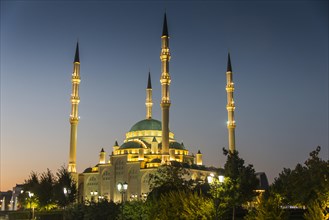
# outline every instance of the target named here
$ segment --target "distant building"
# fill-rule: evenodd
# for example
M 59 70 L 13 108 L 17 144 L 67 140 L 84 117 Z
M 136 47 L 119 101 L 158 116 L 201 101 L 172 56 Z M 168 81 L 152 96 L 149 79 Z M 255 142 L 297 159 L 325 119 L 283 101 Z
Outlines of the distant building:
M 269 185 L 267 177 L 265 173 L 263 172 L 257 172 L 255 173 L 257 178 L 259 181 L 259 182 L 258 186 L 256 190 L 262 192 L 264 192 L 269 189 Z
M 79 44 L 77 44 L 74 62 L 74 67 L 72 77 L 71 111 L 70 120 L 71 127 L 70 146 L 68 170 L 78 181 L 79 200 L 96 200 L 100 198 L 116 201 L 121 201 L 121 195 L 117 189 L 117 184 L 127 182 L 128 186 L 128 190 L 125 194 L 126 199 L 136 199 L 141 198 L 149 192 L 149 174 L 156 171 L 159 166 L 163 164 L 169 164 L 175 161 L 189 168 L 191 175 L 187 178 L 204 180 L 211 172 L 204 168 L 202 154 L 199 150 L 195 155 L 190 153 L 186 146 L 182 143 L 178 143 L 175 139 L 174 133 L 169 130 L 169 112 L 171 104 L 170 97 L 170 89 L 171 77 L 169 71 L 169 62 L 171 57 L 169 46 L 169 36 L 166 15 L 165 14 L 161 39 L 161 48 L 160 59 L 162 64 L 160 81 L 162 93 L 160 107 L 161 105 L 162 120 L 157 120 L 152 117 L 152 105 L 153 107 L 151 77 L 149 72 L 146 90 L 146 117 L 134 124 L 126 134 L 125 140 L 120 145 L 116 140 L 113 146 L 113 150 L 108 158 L 104 149 L 100 149 L 98 165 L 86 169 L 83 173 L 78 174 L 76 170 L 77 130 L 79 120 L 78 111 L 78 107 L 80 100 L 79 94 L 80 74 Z M 234 87 L 230 55 L 229 55 L 226 75 L 227 81 L 226 89 L 227 93 L 227 103 L 228 119 L 227 126 L 228 130 L 229 150 L 234 152 L 235 148 L 235 125 L 234 114 L 235 106 L 233 97 Z
M 0 206 L 1 206 L 0 210 L 3 211 L 7 211 L 12 210 L 13 204 L 12 195 L 12 191 L 7 191 L 5 192 L 0 192 Z

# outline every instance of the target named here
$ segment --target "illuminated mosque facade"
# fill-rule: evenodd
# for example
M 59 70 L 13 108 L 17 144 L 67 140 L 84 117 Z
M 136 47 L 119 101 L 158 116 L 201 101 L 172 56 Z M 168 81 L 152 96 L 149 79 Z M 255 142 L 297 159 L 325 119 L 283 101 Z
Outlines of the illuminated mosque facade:
M 155 172 L 159 166 L 175 162 L 187 165 L 191 175 L 185 177 L 196 180 L 204 180 L 212 172 L 204 168 L 202 158 L 202 154 L 199 150 L 195 155 L 190 153 L 183 143 L 178 143 L 173 132 L 169 130 L 170 90 L 171 77 L 169 71 L 170 52 L 169 45 L 169 36 L 166 15 L 165 13 L 161 41 L 161 51 L 160 55 L 161 65 L 161 74 L 160 79 L 162 94 L 160 103 L 162 119 L 161 121 L 157 120 L 152 117 L 152 106 L 153 108 L 151 76 L 149 72 L 146 90 L 146 118 L 135 123 L 127 133 L 125 139 L 121 145 L 115 141 L 112 151 L 107 158 L 108 153 L 101 149 L 99 155 L 99 161 L 95 166 L 85 169 L 83 173 L 77 173 L 76 166 L 77 134 L 77 129 L 79 120 L 78 111 L 78 107 L 80 100 L 79 94 L 80 72 L 79 46 L 77 43 L 72 78 L 71 111 L 70 117 L 71 131 L 68 170 L 77 181 L 79 201 L 105 199 L 116 201 L 135 199 L 141 199 L 146 196 L 150 190 L 149 185 L 149 174 Z M 235 109 L 233 97 L 234 87 L 230 57 L 228 54 L 228 60 L 226 76 L 227 80 L 226 90 L 227 92 L 227 104 L 228 120 L 227 124 L 228 132 L 228 144 L 230 152 L 235 150 L 235 130 L 234 111 Z M 117 183 L 128 183 L 128 188 L 123 198 L 117 188 Z

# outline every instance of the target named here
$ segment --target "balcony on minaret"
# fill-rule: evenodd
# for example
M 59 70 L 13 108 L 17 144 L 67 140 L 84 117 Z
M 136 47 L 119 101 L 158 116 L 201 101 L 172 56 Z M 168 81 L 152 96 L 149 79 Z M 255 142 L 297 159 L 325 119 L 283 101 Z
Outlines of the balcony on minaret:
M 232 82 L 230 85 L 229 83 L 226 87 L 226 91 L 229 92 L 234 92 L 234 86 Z
M 71 79 L 71 82 L 77 84 L 79 84 L 81 81 L 81 79 L 79 75 L 73 75 Z
M 161 76 L 161 79 L 160 80 L 161 84 L 170 84 L 171 80 L 170 75 L 168 74 L 169 73 L 163 72 Z
M 235 128 L 236 126 L 235 121 L 227 121 L 227 128 Z
M 234 102 L 232 102 L 226 106 L 227 111 L 229 111 L 230 112 L 235 110 L 235 107 Z

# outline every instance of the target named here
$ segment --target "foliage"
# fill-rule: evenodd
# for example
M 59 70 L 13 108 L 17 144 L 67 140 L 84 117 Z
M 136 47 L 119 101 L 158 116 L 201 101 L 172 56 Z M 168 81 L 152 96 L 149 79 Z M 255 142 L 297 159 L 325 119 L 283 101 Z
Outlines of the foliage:
M 49 210 L 53 209 L 57 207 L 63 207 L 75 201 L 75 197 L 77 192 L 76 185 L 71 176 L 69 172 L 63 166 L 57 171 L 56 178 L 48 168 L 46 172 L 41 173 L 40 175 L 35 172 L 31 172 L 29 178 L 25 182 L 23 188 L 23 192 L 19 196 L 19 201 L 25 209 L 36 208 L 40 210 Z M 70 194 L 66 198 L 63 190 L 64 186 L 69 190 Z
M 191 191 L 173 191 L 166 193 L 162 194 L 159 200 L 155 201 L 147 201 L 147 204 L 151 204 L 151 207 L 149 207 L 149 219 L 159 219 L 163 220 L 182 219 L 212 219 L 213 215 L 213 204 L 211 200 L 202 196 L 200 196 L 196 193 L 192 193 Z
M 133 201 L 125 202 L 124 205 L 123 211 L 124 219 L 128 220 L 132 220 L 147 219 L 149 214 L 149 211 L 147 205 L 142 201 L 141 201 L 135 200 L 137 201 Z
M 245 203 L 253 200 L 253 199 L 257 194 L 255 191 L 259 183 L 256 177 L 255 172 L 253 165 L 250 164 L 246 166 L 243 159 L 239 157 L 239 155 L 237 151 L 230 152 L 223 148 L 223 153 L 227 156 L 227 160 L 224 166 L 224 176 L 230 180 L 226 194 L 228 206 L 233 208 L 233 215 L 235 215 L 235 207 L 240 206 Z
M 40 207 L 46 209 L 44 210 L 49 210 L 53 207 L 55 206 L 54 199 L 53 201 L 54 195 L 54 187 L 53 187 L 55 184 L 55 178 L 51 171 L 48 168 L 47 171 L 41 174 L 39 180 L 40 181 L 35 193 L 35 195 L 38 198 Z
M 84 219 L 85 209 L 85 204 L 79 203 L 75 204 L 73 204 L 73 205 L 67 208 L 66 209 L 64 215 L 66 220 L 82 220 Z
M 36 196 L 29 196 L 31 192 L 32 193 L 37 192 L 38 189 L 40 184 L 39 180 L 38 175 L 37 173 L 32 171 L 28 179 L 29 180 L 25 180 L 25 184 L 21 193 L 18 197 L 18 200 L 22 207 L 26 208 L 24 209 L 29 209 L 38 207 L 39 205 L 38 197 Z
M 102 200 L 98 201 L 100 202 L 90 202 L 83 204 L 81 203 L 72 205 L 65 210 L 65 216 L 64 216 L 66 220 L 82 220 L 86 219 L 91 220 L 111 220 L 118 219 L 120 215 L 120 209 L 121 205 L 117 204 L 112 201 Z
M 229 210 L 234 199 L 232 196 L 234 196 L 236 188 L 234 184 L 229 177 L 225 177 L 224 182 L 221 183 L 217 178 L 214 178 L 212 183 L 210 183 L 210 189 L 209 191 L 211 196 L 213 200 L 213 207 L 214 209 L 215 219 L 222 219 L 228 211 Z
M 303 216 L 305 220 L 313 220 L 324 219 L 328 220 L 329 219 L 329 215 L 325 216 L 321 207 L 317 202 L 313 202 L 308 205 L 307 210 L 304 214 L 304 216 Z
M 267 196 L 266 196 L 262 194 L 259 196 L 259 200 L 255 207 L 253 209 L 249 210 L 249 212 L 245 218 L 247 220 L 280 220 L 287 219 L 287 215 L 281 207 L 282 203 L 280 198 L 281 197 L 273 193 L 271 193 Z
M 190 190 L 192 189 L 192 182 L 191 180 L 187 180 L 183 177 L 186 177 L 190 175 L 189 171 L 181 167 L 177 166 L 168 165 L 164 165 L 160 167 L 159 167 L 155 173 L 151 173 L 149 176 L 149 181 L 151 192 L 150 192 L 148 197 L 154 197 L 158 199 L 163 194 L 169 191 L 173 191 Z
M 73 203 L 76 199 L 77 192 L 76 183 L 73 178 L 72 176 L 64 166 L 63 166 L 56 172 L 57 179 L 56 183 L 54 185 L 54 193 L 55 191 L 54 197 L 57 203 L 60 207 L 64 207 L 68 205 Z M 66 191 L 66 193 L 64 193 L 64 192 L 64 187 Z
M 304 165 L 298 164 L 296 166 L 293 170 L 285 168 L 279 175 L 279 177 L 275 179 L 274 183 L 272 186 L 273 190 L 284 198 L 283 202 L 287 205 L 291 205 L 304 206 L 308 207 L 308 210 L 314 210 L 308 212 L 308 216 L 315 211 L 314 207 L 317 207 L 313 204 L 319 204 L 319 208 L 320 206 L 325 215 L 329 206 L 328 198 L 329 192 L 329 161 L 325 161 L 319 158 L 319 153 L 321 149 L 319 146 L 315 150 L 310 153 L 310 157 L 305 161 Z
M 193 187 L 193 180 L 188 180 L 190 175 L 189 171 L 178 164 L 172 163 L 170 166 L 166 165 L 160 167 L 155 173 L 151 174 L 149 180 L 151 192 L 149 194 L 146 202 L 144 205 L 144 213 L 148 213 L 148 219 L 210 219 L 214 212 L 212 200 L 204 196 L 200 193 L 203 188 L 200 184 L 197 190 Z
M 84 214 L 83 213 L 84 219 L 96 220 L 109 219 L 117 219 L 119 215 L 120 211 L 121 204 L 117 204 L 112 201 L 102 200 L 98 202 L 91 202 L 88 204 L 84 205 L 84 210 L 83 208 Z

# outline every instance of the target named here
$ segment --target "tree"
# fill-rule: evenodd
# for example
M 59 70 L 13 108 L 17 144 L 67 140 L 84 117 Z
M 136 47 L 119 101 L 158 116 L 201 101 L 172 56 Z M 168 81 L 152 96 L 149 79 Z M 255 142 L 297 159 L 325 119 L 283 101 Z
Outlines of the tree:
M 160 198 L 161 195 L 169 191 L 174 191 L 191 190 L 192 188 L 192 180 L 185 180 L 187 179 L 183 177 L 185 176 L 189 176 L 190 175 L 189 171 L 179 166 L 171 165 L 164 165 L 160 167 L 159 167 L 155 173 L 151 173 L 149 176 L 149 181 L 151 192 L 150 192 L 148 197 L 153 197 L 156 199 Z
M 148 196 L 147 200 L 145 204 L 145 209 L 149 217 L 148 219 L 210 219 L 213 215 L 213 207 L 212 200 L 202 195 L 201 190 L 195 190 L 193 186 L 193 181 L 188 179 L 190 174 L 188 170 L 184 168 L 178 163 L 172 162 L 171 166 L 167 165 L 159 167 L 156 172 L 150 175 L 149 182 L 151 191 Z
M 26 182 L 25 183 L 23 186 L 23 190 L 21 194 L 19 195 L 18 199 L 20 204 L 26 209 L 30 209 L 33 207 L 35 208 L 39 206 L 39 203 L 37 194 L 40 182 L 39 184 L 39 180 L 38 175 L 37 173 L 32 171 L 28 179 L 24 181 Z M 33 194 L 33 196 L 29 196 Z
M 57 172 L 55 177 L 49 169 L 40 175 L 35 172 L 31 172 L 29 178 L 25 182 L 23 189 L 24 193 L 20 194 L 19 199 L 20 203 L 25 207 L 32 206 L 36 208 L 48 210 L 59 207 L 64 207 L 74 202 L 77 194 L 76 184 L 71 175 L 63 165 Z M 67 193 L 64 193 L 64 187 Z M 34 195 L 30 197 L 31 193 Z
M 318 204 L 324 214 L 326 214 L 329 207 L 329 161 L 325 161 L 318 157 L 321 150 L 321 147 L 318 146 L 315 150 L 311 152 L 309 158 L 305 161 L 304 165 L 300 164 L 296 165 L 295 169 L 292 170 L 288 169 L 284 169 L 275 180 L 272 186 L 273 191 L 277 193 L 283 197 L 286 204 L 287 205 L 306 206 L 308 209 L 308 215 L 315 212 L 314 204 Z
M 304 214 L 304 216 L 303 216 L 305 220 L 308 220 L 329 219 L 329 215 L 325 216 L 325 212 L 324 214 L 321 205 L 316 202 L 313 202 L 308 205 L 307 210 Z
M 92 219 L 96 220 L 101 219 L 109 219 L 111 220 L 118 219 L 120 211 L 120 208 L 121 204 L 117 204 L 112 201 L 102 200 L 98 202 L 90 202 L 90 204 L 88 205 L 84 205 L 84 219 Z
M 213 219 L 213 206 L 212 201 L 208 198 L 200 196 L 196 193 L 192 193 L 191 191 L 171 191 L 161 195 L 159 200 L 152 200 L 149 209 L 149 219 L 165 220 L 180 219 L 192 220 L 195 219 Z M 149 199 L 146 203 L 150 203 Z
M 55 178 L 51 171 L 48 168 L 47 171 L 41 174 L 40 177 L 40 182 L 36 193 L 38 197 L 41 208 L 43 208 L 47 210 L 49 210 L 55 207 L 56 207 L 55 201 L 54 198 L 54 192 Z
M 82 204 L 80 203 L 74 204 L 66 209 L 65 214 L 65 219 L 68 220 L 83 220 L 87 219 L 92 220 L 106 220 L 114 220 L 119 219 L 120 208 L 120 204 L 117 204 L 112 201 L 102 200 L 98 202 L 91 202 L 87 204 Z
M 274 193 L 270 192 L 269 195 L 264 195 L 262 194 L 259 199 L 259 201 L 254 208 L 249 210 L 249 212 L 246 217 L 245 215 L 245 220 L 279 220 L 288 219 L 287 215 L 281 207 L 282 203 L 280 197 Z
M 229 204 L 233 209 L 233 220 L 235 216 L 235 207 L 240 206 L 245 203 L 252 200 L 257 194 L 255 190 L 259 183 L 256 177 L 255 172 L 253 165 L 250 164 L 245 167 L 244 160 L 240 158 L 237 151 L 230 152 L 223 148 L 223 152 L 226 157 L 227 155 L 227 160 L 224 166 L 224 176 L 229 178 L 231 182 L 230 185 L 230 189 L 228 197 L 230 198 Z
M 54 187 L 55 197 L 55 199 L 57 203 L 60 207 L 65 207 L 72 203 L 76 200 L 77 190 L 76 183 L 72 177 L 72 176 L 64 166 L 62 166 L 57 172 L 56 174 L 57 180 Z
M 148 219 L 149 213 L 148 207 L 147 206 L 145 202 L 136 200 L 137 201 L 129 201 L 125 202 L 124 207 L 123 215 L 126 220 L 139 220 Z

